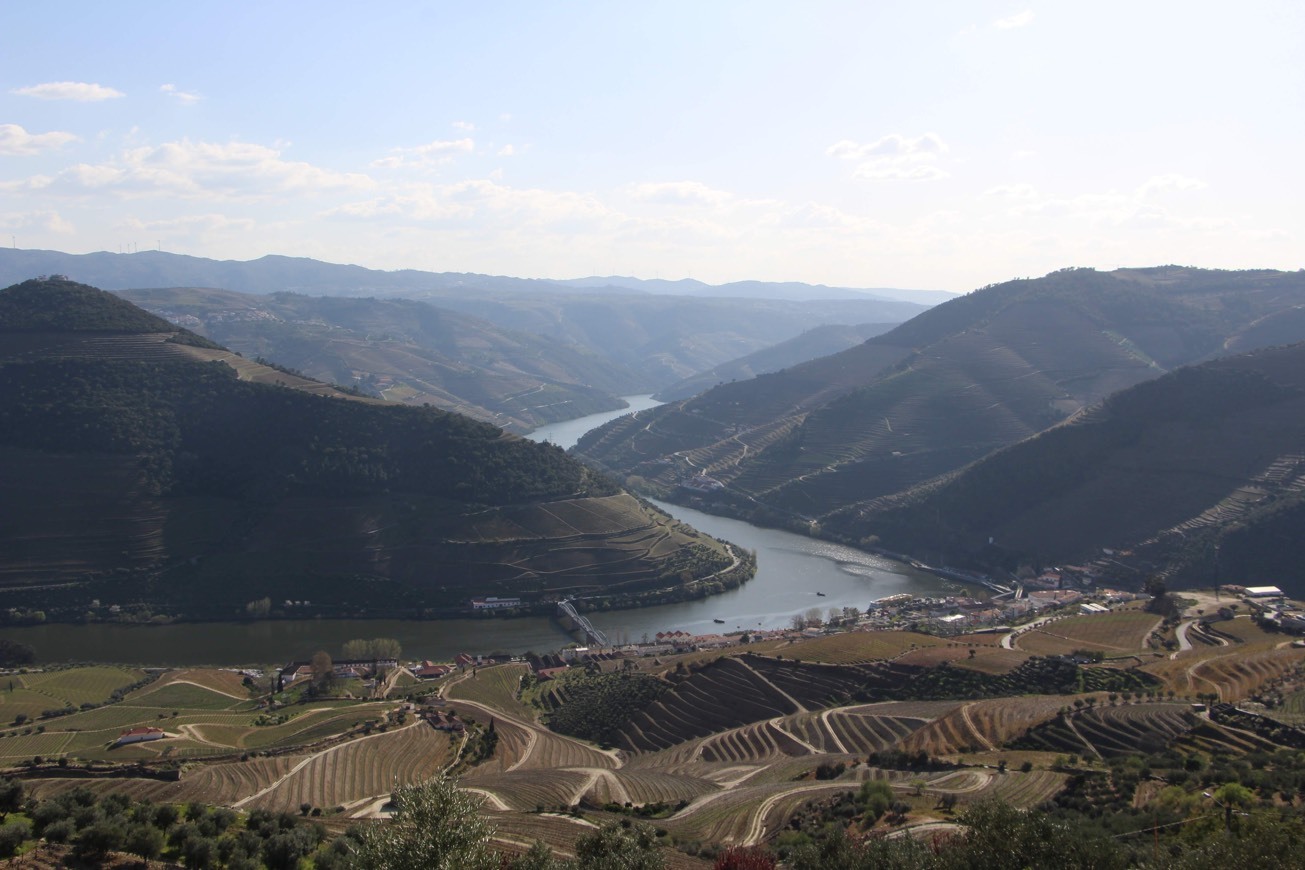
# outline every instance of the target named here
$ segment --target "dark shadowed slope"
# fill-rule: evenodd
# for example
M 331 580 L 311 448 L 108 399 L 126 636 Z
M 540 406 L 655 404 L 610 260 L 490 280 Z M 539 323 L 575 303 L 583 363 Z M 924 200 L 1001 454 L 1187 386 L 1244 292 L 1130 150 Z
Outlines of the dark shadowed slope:
M 673 594 L 732 563 L 723 547 L 651 510 L 554 448 L 506 434 L 497 427 L 433 409 L 397 407 L 349 397 L 308 379 L 286 377 L 277 384 L 258 383 L 260 367 L 237 371 L 244 361 L 219 348 L 197 346 L 181 331 L 120 299 L 62 279 L 27 282 L 0 292 L 0 536 L 0 607 L 37 608 L 62 618 L 78 614 L 96 597 L 147 616 L 151 612 L 227 618 L 244 613 L 244 603 L 265 597 L 313 602 L 309 615 L 422 615 L 464 605 L 472 595 L 538 596 L 573 592 L 626 597 L 661 589 Z
M 594 432 L 578 445 L 583 456 L 619 474 L 636 476 L 668 491 L 695 474 L 706 473 L 725 485 L 710 498 L 724 509 L 779 523 L 801 524 L 864 506 L 956 469 L 996 449 L 1031 436 L 1118 391 L 1183 365 L 1219 355 L 1265 317 L 1305 303 L 1305 274 L 1269 272 L 1221 272 L 1169 268 L 1105 273 L 1075 269 L 989 287 L 939 306 L 850 350 L 769 375 L 723 386 Z
M 1013 567 L 1017 563 L 1054 564 L 1092 560 L 1108 548 L 1143 575 L 1152 565 L 1185 580 L 1278 584 L 1305 591 L 1305 417 L 1305 343 L 1261 350 L 1184 369 L 1116 394 L 1080 418 L 991 455 L 952 478 L 870 509 L 852 509 L 828 520 L 831 530 L 853 535 L 875 534 L 885 546 L 988 567 Z

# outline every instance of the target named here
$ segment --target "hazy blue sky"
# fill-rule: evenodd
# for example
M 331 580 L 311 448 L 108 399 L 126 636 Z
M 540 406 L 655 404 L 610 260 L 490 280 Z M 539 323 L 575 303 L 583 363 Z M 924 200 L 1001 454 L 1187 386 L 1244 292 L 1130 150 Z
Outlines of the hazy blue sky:
M 1305 5 L 1298 2 L 723 2 L 605 2 L 291 3 L 5 3 L 0 26 L 0 230 L 5 244 L 79 252 L 152 248 L 225 259 L 281 253 L 370 266 L 549 277 L 612 274 L 721 281 L 756 279 L 961 290 L 1068 266 L 1181 265 L 1293 268 L 1302 267 Z

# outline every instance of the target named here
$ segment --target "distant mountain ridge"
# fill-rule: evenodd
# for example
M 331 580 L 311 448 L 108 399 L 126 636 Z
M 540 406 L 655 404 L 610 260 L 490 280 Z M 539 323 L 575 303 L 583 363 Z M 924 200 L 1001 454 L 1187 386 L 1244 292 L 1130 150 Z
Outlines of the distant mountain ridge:
M 645 377 L 609 359 L 533 334 L 502 329 L 480 319 L 414 300 L 308 296 L 287 292 L 259 295 L 195 287 L 118 291 L 121 296 L 180 325 L 187 326 L 250 358 L 266 358 L 320 380 L 347 385 L 404 405 L 430 404 L 521 433 L 549 423 L 622 407 L 616 396 L 647 392 L 653 386 Z
M 465 608 L 473 595 L 519 596 L 525 608 L 545 597 L 581 593 L 628 603 L 707 594 L 750 575 L 747 560 L 643 504 L 551 445 L 538 444 L 460 415 L 381 403 L 245 360 L 102 291 L 57 277 L 0 289 L 0 571 L 0 618 L 38 610 L 57 619 L 81 618 L 93 601 L 107 602 L 142 622 L 156 615 L 228 619 L 245 615 L 244 604 L 266 597 L 300 602 L 296 616 L 431 616 Z
M 686 295 L 722 298 L 784 299 L 795 300 L 852 299 L 872 299 L 916 302 L 927 305 L 936 305 L 954 298 L 958 294 L 946 291 L 891 288 L 851 288 L 791 282 L 738 281 L 719 285 L 712 285 L 692 279 L 643 279 L 621 276 L 558 280 L 554 283 L 577 288 L 598 290 L 616 288 L 666 295 Z
M 272 255 L 250 262 L 218 261 L 159 252 L 71 255 L 53 252 L 0 249 L 0 279 L 23 280 L 39 274 L 61 274 L 114 291 L 168 288 L 206 288 L 262 295 L 284 292 L 315 296 L 414 300 L 484 320 L 501 329 L 534 334 L 576 352 L 608 360 L 614 377 L 634 371 L 642 382 L 630 392 L 651 392 L 720 364 L 792 338 L 815 326 L 883 322 L 900 323 L 927 309 L 914 301 L 880 300 L 852 290 L 835 299 L 724 298 L 708 295 L 665 295 L 606 285 L 595 289 L 556 282 L 452 273 L 386 272 Z M 488 382 L 449 391 L 445 406 L 473 412 L 480 407 L 486 420 L 505 409 L 492 407 L 499 388 Z M 432 358 L 464 359 L 456 349 L 426 346 L 413 372 L 418 379 Z M 568 379 L 557 373 L 521 387 L 520 392 Z M 608 393 L 600 378 L 580 377 L 575 383 Z M 574 393 L 558 399 L 595 408 L 594 399 Z M 522 345 L 520 340 L 499 336 L 490 340 L 490 346 Z M 528 426 L 533 412 L 521 407 L 515 426 Z M 541 355 L 560 360 L 561 349 L 555 347 Z M 482 354 L 482 363 L 492 365 L 491 354 Z M 442 387 L 437 381 L 430 386 L 437 396 Z
M 806 301 L 829 299 L 912 302 L 931 306 L 956 295 L 945 291 L 847 288 L 791 282 L 742 281 L 715 286 L 691 279 L 673 281 L 612 276 L 569 279 L 536 279 L 453 272 L 432 272 L 412 269 L 380 270 L 351 265 L 329 263 L 309 258 L 269 255 L 250 261 L 218 260 L 160 251 L 143 251 L 127 254 L 104 252 L 73 254 L 55 251 L 0 248 L 0 285 L 8 285 L 39 274 L 64 274 L 106 290 L 185 286 L 211 287 L 249 293 L 289 291 L 315 295 L 385 295 L 406 296 L 469 290 L 501 292 L 635 293 Z
M 637 428 L 619 419 L 582 439 L 576 450 L 589 461 L 671 496 L 689 478 L 706 473 L 722 486 L 708 495 L 693 496 L 718 509 L 779 525 L 819 530 L 828 519 L 852 516 L 1076 415 L 1113 393 L 1183 366 L 1254 346 L 1257 338 L 1279 340 L 1288 332 L 1289 313 L 1305 303 L 1305 273 L 1212 271 L 1166 267 L 1105 273 L 1067 269 L 1041 278 L 990 286 L 938 306 L 851 349 L 778 372 L 731 384 L 640 414 Z M 843 522 L 839 535 L 857 540 L 875 533 Z M 1279 320 L 1284 329 L 1265 330 L 1264 323 Z

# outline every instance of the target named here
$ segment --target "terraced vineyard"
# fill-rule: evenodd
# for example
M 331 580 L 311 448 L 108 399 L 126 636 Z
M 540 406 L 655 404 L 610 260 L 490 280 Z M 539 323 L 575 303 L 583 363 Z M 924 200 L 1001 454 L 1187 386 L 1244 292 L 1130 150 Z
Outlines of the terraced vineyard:
M 1082 616 L 1054 621 L 1043 626 L 1020 634 L 1015 644 L 1022 650 L 1043 655 L 1060 655 L 1082 650 L 1102 652 L 1107 658 L 1123 655 L 1130 655 L 1146 649 L 1145 639 L 1160 622 L 1159 616 L 1134 610 Z
M 1172 704 L 1149 703 L 1143 704 L 1091 708 L 1058 717 L 1031 730 L 1015 744 L 1022 748 L 1079 754 L 1089 757 L 1108 759 L 1139 752 L 1158 752 L 1192 729 L 1200 720 L 1188 704 Z
M 830 709 L 819 713 L 800 714 L 782 720 L 783 727 L 820 752 L 844 754 L 865 754 L 895 747 L 906 737 L 928 724 L 929 719 L 877 712 L 882 705 Z
M 902 749 L 939 756 L 997 748 L 1023 733 L 1031 727 L 1051 716 L 1067 702 L 1063 696 L 1025 696 L 1017 698 L 992 699 L 958 705 L 902 741 Z
M 797 712 L 800 706 L 791 698 L 734 658 L 726 657 L 702 668 L 631 718 L 622 736 L 624 747 L 633 751 L 653 751 L 675 745 L 686 740 L 767 718 Z
M 453 756 L 453 744 L 448 733 L 437 731 L 422 721 L 404 728 L 351 741 L 309 757 L 244 806 L 279 811 L 295 811 L 304 803 L 317 807 L 330 808 L 370 797 L 380 798 L 397 786 L 419 782 L 437 773 L 449 764 Z
M 1056 797 L 1070 780 L 1052 764 L 1073 754 L 1093 761 L 1170 747 L 1208 757 L 1277 749 L 1264 736 L 1204 719 L 1184 700 L 1131 701 L 1165 696 L 1146 671 L 1239 695 L 1270 682 L 1305 662 L 1305 653 L 1243 620 L 1233 621 L 1230 646 L 1195 648 L 1172 657 L 1150 654 L 1145 669 L 1083 667 L 998 646 L 888 632 L 877 646 L 861 637 L 829 638 L 731 654 L 701 652 L 637 673 L 640 681 L 660 680 L 665 687 L 627 720 L 618 752 L 551 731 L 534 715 L 539 706 L 518 697 L 525 664 L 494 665 L 452 676 L 432 710 L 455 715 L 469 728 L 465 734 L 434 729 L 399 701 L 323 701 L 262 710 L 236 674 L 199 669 L 169 671 L 111 703 L 0 733 L 0 758 L 19 766 L 36 756 L 120 767 L 113 778 L 61 777 L 48 761 L 33 791 L 46 796 L 76 786 L 177 803 L 200 799 L 248 810 L 296 811 L 305 804 L 344 819 L 374 814 L 394 786 L 454 768 L 464 787 L 479 795 L 506 842 L 522 844 L 539 837 L 565 851 L 588 823 L 555 813 L 577 807 L 597 822 L 640 807 L 654 807 L 655 823 L 679 840 L 721 844 L 762 842 L 774 836 L 811 801 L 828 801 L 868 780 L 887 781 L 915 819 L 930 819 L 939 805 L 996 796 L 1019 807 L 1035 806 Z M 1136 612 L 1116 621 L 1062 620 L 1049 626 L 1076 644 L 1141 642 L 1154 617 Z M 102 669 L 94 673 L 45 676 L 13 687 L 12 694 L 56 690 L 71 698 L 140 679 L 128 669 Z M 123 729 L 156 723 L 170 735 L 163 740 L 109 748 Z M 562 683 L 552 688 L 553 707 L 564 708 L 579 697 Z M 619 672 L 578 678 L 589 690 L 623 678 Z M 148 776 L 123 776 L 122 766 L 141 762 L 158 772 Z M 1126 703 L 1106 703 L 1116 684 Z M 880 697 L 938 698 L 934 700 L 863 700 Z M 840 663 L 804 658 L 813 652 Z

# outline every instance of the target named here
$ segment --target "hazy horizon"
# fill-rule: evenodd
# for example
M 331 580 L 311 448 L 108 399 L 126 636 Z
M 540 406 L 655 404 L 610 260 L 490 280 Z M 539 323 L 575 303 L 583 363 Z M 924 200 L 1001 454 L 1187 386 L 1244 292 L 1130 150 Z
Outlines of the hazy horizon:
M 0 99 L 0 240 L 8 246 L 78 252 L 156 249 L 216 259 L 251 260 L 272 252 L 364 266 L 559 279 L 607 275 L 723 284 L 742 280 L 961 291 L 1070 266 L 1115 267 L 1170 263 L 1215 268 L 1297 268 L 1304 218 L 1298 208 L 1301 83 L 1305 10 L 1266 0 L 1230 10 L 1210 4 L 943 3 L 914 9 L 835 1 L 812 9 L 776 3 L 618 5 L 446 4 L 360 13 L 343 3 L 262 7 L 84 5 L 76 11 L 30 4 L 8 10 Z

